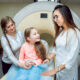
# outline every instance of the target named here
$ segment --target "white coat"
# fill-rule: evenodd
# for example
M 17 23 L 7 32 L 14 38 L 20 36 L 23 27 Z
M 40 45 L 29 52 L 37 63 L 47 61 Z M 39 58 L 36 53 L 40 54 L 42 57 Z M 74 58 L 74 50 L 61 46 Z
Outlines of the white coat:
M 64 33 L 62 36 L 63 30 L 56 39 L 56 46 L 53 50 L 53 54 L 54 52 L 56 54 L 55 63 L 55 67 L 59 66 L 61 64 L 65 64 L 65 69 L 62 70 L 56 74 L 57 80 L 78 80 L 78 63 L 77 65 L 78 61 L 77 58 L 78 60 L 79 46 L 78 35 L 77 37 L 78 34 L 72 29 L 67 30 L 69 31 L 64 32 Z

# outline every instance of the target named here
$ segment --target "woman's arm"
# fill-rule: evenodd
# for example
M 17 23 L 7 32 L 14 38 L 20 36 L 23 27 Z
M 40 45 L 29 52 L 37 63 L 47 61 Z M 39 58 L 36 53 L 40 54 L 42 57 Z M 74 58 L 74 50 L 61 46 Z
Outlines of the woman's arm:
M 4 38 L 6 37 L 1 37 L 1 43 L 4 53 L 5 51 L 8 57 L 11 61 L 13 64 L 17 65 L 18 61 L 17 59 L 12 52 L 10 48 L 6 39 Z M 14 44 L 13 46 L 15 46 Z
M 54 75 L 58 72 L 64 69 L 65 67 L 65 65 L 61 65 L 63 64 L 60 65 L 53 70 L 47 71 L 42 73 L 43 76 L 50 76 Z
M 64 63 L 62 63 L 57 67 L 53 70 L 47 71 L 42 73 L 42 75 L 47 76 L 54 75 L 58 72 L 64 69 L 68 69 L 72 68 L 72 67 L 75 63 L 78 57 L 79 48 L 78 39 L 76 35 L 75 33 L 74 35 L 73 31 L 71 34 L 70 32 L 69 39 L 67 46 L 66 47 L 68 55 L 69 54 L 63 62 Z
M 69 33 L 69 37 L 68 40 L 69 38 L 68 43 L 66 47 L 68 55 L 67 56 L 67 57 L 63 62 L 62 64 L 65 64 L 65 68 L 68 69 L 72 68 L 75 64 L 75 63 L 77 60 L 79 52 L 79 44 L 78 37 L 76 33 L 76 32 L 71 31 L 73 32 Z

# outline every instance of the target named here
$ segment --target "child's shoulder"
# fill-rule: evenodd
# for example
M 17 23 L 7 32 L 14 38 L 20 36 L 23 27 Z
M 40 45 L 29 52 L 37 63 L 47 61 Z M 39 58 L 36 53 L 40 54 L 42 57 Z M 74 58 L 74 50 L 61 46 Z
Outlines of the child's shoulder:
M 21 46 L 24 47 L 28 46 L 28 42 L 26 42 Z

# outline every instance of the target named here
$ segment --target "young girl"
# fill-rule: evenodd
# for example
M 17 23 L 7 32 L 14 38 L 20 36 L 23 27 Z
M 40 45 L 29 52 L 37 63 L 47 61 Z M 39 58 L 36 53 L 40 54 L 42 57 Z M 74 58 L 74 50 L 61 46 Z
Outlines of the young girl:
M 30 63 L 30 61 L 34 63 L 36 67 L 37 66 L 40 65 L 43 61 L 44 60 L 46 59 L 46 51 L 43 45 L 40 40 L 40 36 L 37 31 L 36 29 L 32 28 L 28 28 L 27 30 L 26 28 L 24 35 L 25 35 L 25 39 L 26 41 L 21 48 L 19 59 L 20 62 L 24 63 L 24 61 L 29 61 Z
M 4 80 L 15 80 L 13 79 L 20 80 L 51 80 L 51 77 L 45 77 L 45 78 L 41 76 L 41 74 L 44 70 L 45 72 L 48 66 L 48 64 L 44 64 L 44 62 L 49 62 L 47 58 L 46 60 L 46 51 L 43 44 L 42 43 L 41 39 L 40 41 L 40 36 L 37 31 L 36 29 L 31 27 L 32 28 L 27 28 L 24 33 L 25 39 L 26 41 L 22 46 L 20 51 L 19 60 L 22 64 L 25 63 L 27 67 L 27 69 L 22 69 L 24 68 L 19 67 L 15 70 L 17 70 L 17 73 L 14 74 L 13 77 L 8 77 L 10 76 L 6 77 L 6 79 Z M 9 72 L 8 74 L 10 74 Z

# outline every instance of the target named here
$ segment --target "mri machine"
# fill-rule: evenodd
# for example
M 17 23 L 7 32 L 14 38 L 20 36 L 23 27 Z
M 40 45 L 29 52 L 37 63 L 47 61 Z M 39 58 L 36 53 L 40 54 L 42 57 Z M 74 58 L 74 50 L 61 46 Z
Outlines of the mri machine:
M 60 4 L 61 3 L 49 2 L 51 1 L 47 2 L 48 1 L 44 2 L 36 2 L 24 7 L 24 8 L 19 11 L 14 17 L 14 21 L 16 22 L 17 30 L 20 30 L 24 32 L 25 28 L 32 27 L 33 27 L 37 28 L 40 34 L 41 34 L 41 38 L 45 40 L 49 43 L 49 46 L 52 46 L 53 42 L 52 44 L 54 38 L 53 38 L 55 33 L 54 29 L 54 25 L 52 19 L 52 12 L 54 9 L 56 5 Z M 80 21 L 79 17 L 75 14 L 76 13 L 71 10 L 72 14 L 75 24 L 79 27 L 80 25 Z M 4 76 L 5 77 L 4 75 L 1 79 L 2 80 L 4 80 Z M 79 66 L 80 64 L 80 59 L 78 60 L 79 62 Z M 80 58 L 80 55 L 79 56 Z

